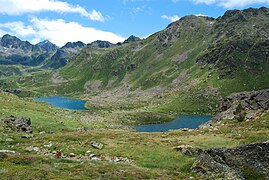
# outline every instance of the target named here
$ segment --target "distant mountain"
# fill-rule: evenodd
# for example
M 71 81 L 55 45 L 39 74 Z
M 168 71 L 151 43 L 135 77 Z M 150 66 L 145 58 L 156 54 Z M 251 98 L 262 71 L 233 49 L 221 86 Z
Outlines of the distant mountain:
M 123 43 L 123 44 L 137 41 L 142 40 L 140 38 L 133 35 L 132 35 L 126 39 Z
M 70 42 L 66 43 L 63 47 L 57 49 L 57 51 L 53 54 L 49 60 L 44 66 L 46 68 L 59 68 L 64 66 L 76 55 L 80 52 L 80 50 L 87 46 L 87 45 L 80 41 L 76 42 Z
M 88 46 L 100 48 L 108 48 L 116 46 L 116 45 L 107 41 L 104 41 L 98 40 L 96 41 L 95 41 L 89 44 L 87 44 Z
M 33 45 L 27 41 L 22 41 L 16 37 L 7 34 L 3 36 L 0 40 L 0 44 L 3 48 L 22 49 L 23 51 L 27 51 L 28 49 L 28 51 L 33 49 Z
M 0 64 L 19 64 L 31 66 L 32 65 L 37 65 L 45 61 L 45 60 L 47 56 L 44 56 L 45 53 L 49 53 L 51 52 L 45 50 L 41 47 L 38 45 L 33 45 L 27 41 L 22 41 L 16 37 L 5 34 L 0 40 Z
M 27 41 L 22 41 L 17 37 L 6 34 L 0 40 L 0 64 L 5 64 L 9 65 L 16 64 L 20 64 L 30 66 L 42 65 L 45 68 L 59 68 L 64 66 L 76 56 L 81 50 L 87 46 L 91 47 L 100 48 L 109 48 L 117 45 L 111 43 L 107 41 L 102 41 L 98 40 L 91 43 L 87 45 L 81 41 L 73 42 L 67 42 L 64 46 L 60 48 L 54 44 L 47 40 L 41 42 L 35 45 L 32 44 Z
M 41 42 L 35 45 L 41 48 L 41 49 L 47 52 L 52 51 L 54 51 L 58 49 L 58 46 L 57 46 L 49 41 L 47 40 Z
M 62 48 L 62 49 L 69 48 L 82 48 L 86 46 L 86 44 L 80 41 L 76 41 L 78 42 L 69 42 L 65 44 Z

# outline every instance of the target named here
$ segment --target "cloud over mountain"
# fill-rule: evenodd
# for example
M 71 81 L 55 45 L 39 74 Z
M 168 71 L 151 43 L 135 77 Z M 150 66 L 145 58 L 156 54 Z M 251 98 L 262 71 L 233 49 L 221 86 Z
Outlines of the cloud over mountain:
M 28 39 L 30 42 L 35 43 L 39 42 L 43 40 L 48 40 L 59 46 L 63 45 L 67 42 L 71 42 L 82 41 L 86 43 L 92 42 L 96 40 L 105 40 L 113 43 L 122 42 L 125 38 L 111 32 L 99 30 L 91 27 L 84 26 L 76 22 L 68 22 L 62 19 L 55 19 L 51 20 L 47 19 L 40 19 L 36 17 L 30 19 L 27 25 L 23 22 L 20 21 L 16 22 L 0 23 L 0 32 L 6 32 L 19 37 L 23 37 L 24 39 Z
M 161 17 L 164 19 L 166 19 L 172 22 L 176 21 L 180 19 L 179 16 L 175 15 L 171 16 L 163 15 Z
M 105 19 L 101 13 L 102 12 L 100 12 L 96 10 L 88 11 L 82 7 L 78 5 L 73 5 L 63 1 L 53 0 L 26 0 L 28 1 L 22 0 L 0 0 L 0 4 L 2 4 L 0 7 L 0 12 L 1 14 L 12 15 L 19 15 L 31 13 L 47 12 L 48 11 L 60 13 L 76 13 L 81 15 L 82 16 L 94 21 L 101 21 L 101 22 L 105 21 Z

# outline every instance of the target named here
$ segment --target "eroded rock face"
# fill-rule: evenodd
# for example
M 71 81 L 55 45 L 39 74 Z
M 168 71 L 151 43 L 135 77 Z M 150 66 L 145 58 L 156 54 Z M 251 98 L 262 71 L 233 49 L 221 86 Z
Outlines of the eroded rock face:
M 202 152 L 192 166 L 192 170 L 197 173 L 201 175 L 209 177 L 213 179 L 219 178 L 220 179 L 247 179 L 251 176 L 263 179 L 269 179 L 269 141 L 265 142 L 241 146 L 234 148 L 229 149 L 217 148 L 209 149 Z
M 12 117 L 7 117 L 2 119 L 1 121 L 5 124 L 6 124 L 8 129 L 21 131 L 26 132 L 31 134 L 32 132 L 32 128 L 31 121 L 29 117 L 18 117 L 10 116 Z
M 259 116 L 262 112 L 268 110 L 269 108 L 269 89 L 265 89 L 267 90 L 256 91 L 237 93 L 232 94 L 222 101 L 220 107 L 220 111 L 221 111 L 217 116 L 218 118 L 223 119 L 232 119 L 243 120 L 247 118 L 248 119 L 255 119 L 255 116 Z

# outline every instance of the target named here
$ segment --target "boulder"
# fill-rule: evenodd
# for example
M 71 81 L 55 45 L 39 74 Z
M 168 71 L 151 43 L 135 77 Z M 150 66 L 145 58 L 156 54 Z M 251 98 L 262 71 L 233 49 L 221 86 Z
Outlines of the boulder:
M 26 132 L 29 134 L 33 133 L 32 132 L 32 128 L 31 121 L 29 117 L 19 117 L 9 116 L 11 117 L 7 117 L 0 120 L 5 124 L 6 124 L 6 128 L 13 130 L 16 130 Z
M 76 154 L 74 153 L 70 153 L 69 156 L 72 157 L 76 157 Z
M 196 160 L 192 166 L 192 171 L 197 173 L 201 175 L 209 177 L 213 179 L 247 179 L 255 177 L 263 179 L 269 179 L 269 142 L 262 142 L 264 143 L 259 143 L 247 145 L 240 146 L 235 148 L 226 149 L 222 148 L 215 148 L 206 150 L 201 152 Z
M 190 155 L 194 156 L 192 155 L 197 155 L 201 153 L 202 151 L 203 150 L 196 148 L 191 147 L 193 146 L 187 145 L 182 145 L 175 147 L 175 149 L 181 151 L 182 153 L 182 154 L 186 155 Z
M 92 147 L 99 149 L 102 149 L 103 148 L 103 144 L 96 141 L 91 141 L 90 143 Z

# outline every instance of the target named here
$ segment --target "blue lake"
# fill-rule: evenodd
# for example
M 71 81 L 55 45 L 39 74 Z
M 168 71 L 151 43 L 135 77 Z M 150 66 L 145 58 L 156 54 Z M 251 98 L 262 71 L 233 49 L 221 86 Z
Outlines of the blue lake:
M 47 97 L 39 98 L 34 98 L 36 99 L 34 100 L 47 102 L 52 106 L 62 108 L 73 110 L 88 110 L 85 106 L 86 101 L 84 100 L 80 100 L 68 98 L 57 96 L 51 96 Z
M 136 131 L 141 132 L 159 132 L 161 131 L 165 132 L 169 130 L 173 130 L 177 129 L 184 128 L 194 129 L 200 127 L 198 126 L 208 121 L 213 117 L 211 116 L 203 116 L 185 115 L 180 115 L 182 116 L 177 116 L 177 118 L 175 120 L 168 122 L 160 124 L 154 124 L 135 126 Z

